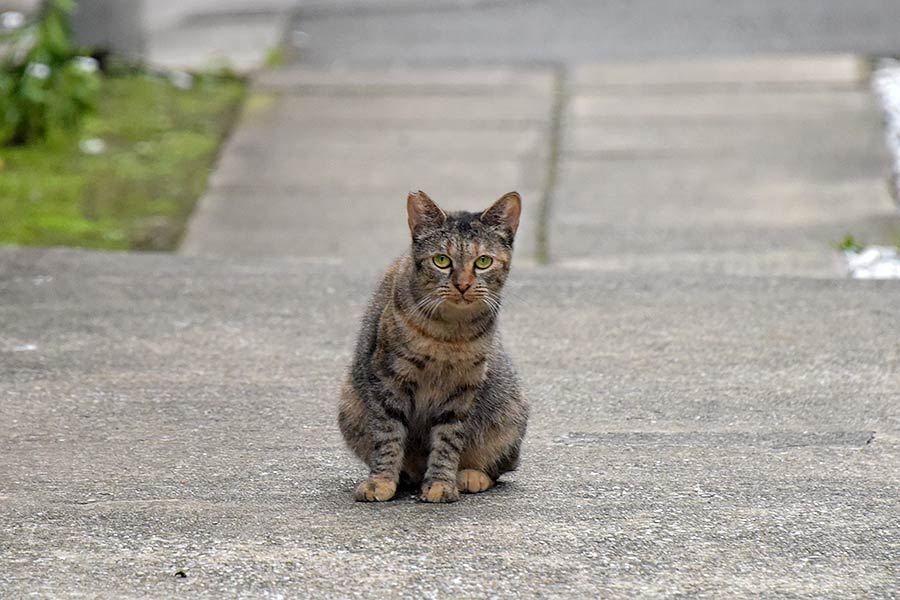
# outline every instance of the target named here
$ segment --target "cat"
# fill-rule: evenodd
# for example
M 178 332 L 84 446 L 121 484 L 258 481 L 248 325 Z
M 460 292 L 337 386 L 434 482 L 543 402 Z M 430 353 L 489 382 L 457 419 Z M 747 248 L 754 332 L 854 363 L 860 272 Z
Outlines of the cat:
M 518 467 L 520 448 L 526 429 L 529 410 L 511 362 L 504 351 L 496 331 L 501 292 L 510 270 L 513 244 L 521 212 L 521 198 L 516 192 L 507 193 L 482 213 L 444 211 L 422 191 L 411 193 L 407 200 L 408 223 L 412 238 L 411 248 L 390 266 L 375 292 L 362 321 L 352 365 L 341 391 L 338 425 L 349 448 L 369 466 L 370 474 L 356 489 L 357 501 L 387 501 L 395 496 L 399 482 L 421 487 L 420 499 L 427 502 L 455 502 L 464 493 L 484 492 L 493 486 L 499 476 Z

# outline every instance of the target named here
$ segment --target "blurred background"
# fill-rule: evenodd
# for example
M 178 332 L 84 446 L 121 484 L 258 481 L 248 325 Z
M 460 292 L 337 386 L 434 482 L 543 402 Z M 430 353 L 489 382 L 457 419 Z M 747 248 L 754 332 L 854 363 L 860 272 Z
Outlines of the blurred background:
M 712 263 L 717 270 L 833 274 L 847 268 L 834 249 L 858 255 L 870 244 L 881 248 L 875 260 L 890 260 L 900 235 L 890 197 L 896 197 L 896 74 L 889 59 L 900 52 L 900 5 L 890 0 L 832 1 L 663 1 L 339 0 L 328 1 L 0 0 L 4 40 L 4 142 L 0 150 L 0 243 L 245 255 L 348 254 L 377 251 L 405 235 L 395 209 L 407 189 L 423 189 L 454 207 L 481 205 L 514 187 L 526 194 L 525 251 L 533 261 L 634 269 L 661 261 Z M 334 235 L 329 227 L 364 231 L 366 235 Z

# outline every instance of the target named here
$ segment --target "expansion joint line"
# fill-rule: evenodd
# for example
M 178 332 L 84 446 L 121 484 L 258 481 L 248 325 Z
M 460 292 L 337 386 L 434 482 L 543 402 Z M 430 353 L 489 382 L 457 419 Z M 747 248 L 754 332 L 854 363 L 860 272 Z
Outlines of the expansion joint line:
M 554 198 L 558 181 L 559 166 L 561 155 L 563 116 L 567 101 L 566 87 L 567 83 L 567 71 L 565 65 L 559 64 L 554 69 L 554 78 L 553 101 L 548 137 L 549 150 L 546 160 L 546 169 L 538 213 L 536 251 L 536 259 L 539 264 L 547 264 L 551 261 L 549 234 L 550 221 Z

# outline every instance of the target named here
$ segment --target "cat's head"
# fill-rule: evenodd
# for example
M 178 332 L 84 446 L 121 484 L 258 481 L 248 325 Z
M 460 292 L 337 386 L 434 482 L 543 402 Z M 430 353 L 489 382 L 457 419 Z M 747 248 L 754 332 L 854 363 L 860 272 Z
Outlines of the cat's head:
M 514 238 L 518 227 L 521 208 L 521 197 L 515 192 L 508 193 L 483 212 L 445 212 L 424 193 L 420 191 L 409 195 L 407 203 L 409 227 L 412 235 L 411 255 L 414 262 L 414 284 L 420 295 L 420 307 L 427 313 L 447 304 L 455 309 L 491 308 L 499 310 L 499 296 L 510 269 Z

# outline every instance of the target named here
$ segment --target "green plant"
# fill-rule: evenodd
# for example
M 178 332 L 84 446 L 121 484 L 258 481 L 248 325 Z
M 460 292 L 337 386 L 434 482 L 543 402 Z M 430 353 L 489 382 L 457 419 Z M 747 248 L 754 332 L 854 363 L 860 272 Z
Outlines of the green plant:
M 848 252 L 859 252 L 863 250 L 864 246 L 855 239 L 851 234 L 847 234 L 841 241 L 834 243 L 835 248 L 841 251 Z
M 68 16 L 75 7 L 74 0 L 47 0 L 38 18 L 32 23 L 16 31 L 6 45 L 0 60 L 0 145 L 17 145 L 50 138 L 57 132 L 73 131 L 79 127 L 84 116 L 95 109 L 100 85 L 100 78 L 97 61 L 87 56 L 79 56 L 72 44 Z
M 287 54 L 283 44 L 278 44 L 268 50 L 263 64 L 268 68 L 276 68 L 285 64 L 287 58 Z
M 61 245 L 124 250 L 170 250 L 175 248 L 197 198 L 202 194 L 220 143 L 231 126 L 244 97 L 244 82 L 205 75 L 197 76 L 190 89 L 180 89 L 167 77 L 120 69 L 118 76 L 105 69 L 97 111 L 87 117 L 78 132 L 57 132 L 52 141 L 13 146 L 0 146 L 0 244 L 43 246 Z M 84 150 L 86 140 L 103 141 L 103 153 L 93 154 Z

